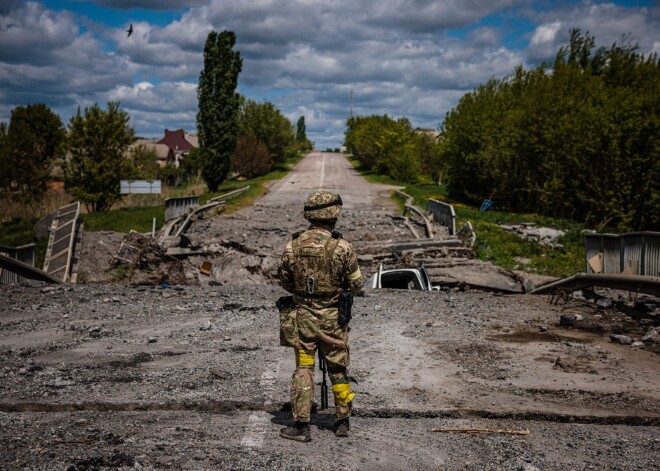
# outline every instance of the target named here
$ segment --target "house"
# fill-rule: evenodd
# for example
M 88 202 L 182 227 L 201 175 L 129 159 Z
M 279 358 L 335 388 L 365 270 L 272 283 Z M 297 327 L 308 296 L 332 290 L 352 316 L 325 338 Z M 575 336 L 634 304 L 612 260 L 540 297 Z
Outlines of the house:
M 159 165 L 161 168 L 166 166 L 168 163 L 172 163 L 176 160 L 174 154 L 167 145 L 163 144 L 159 144 L 155 139 L 137 139 L 131 146 L 131 148 L 142 146 L 149 150 L 153 150 L 157 156 Z
M 419 134 L 429 136 L 433 138 L 437 141 L 441 139 L 441 134 L 437 129 L 431 128 L 425 128 L 417 127 L 414 131 Z
M 171 152 L 172 162 L 176 167 L 179 167 L 180 163 L 190 151 L 197 146 L 187 140 L 183 129 L 180 129 L 172 131 L 165 129 L 165 134 L 163 138 L 156 143 L 167 146 Z M 190 136 L 192 141 L 193 132 L 187 135 Z M 194 136 L 194 140 L 197 141 L 197 137 L 195 132 Z

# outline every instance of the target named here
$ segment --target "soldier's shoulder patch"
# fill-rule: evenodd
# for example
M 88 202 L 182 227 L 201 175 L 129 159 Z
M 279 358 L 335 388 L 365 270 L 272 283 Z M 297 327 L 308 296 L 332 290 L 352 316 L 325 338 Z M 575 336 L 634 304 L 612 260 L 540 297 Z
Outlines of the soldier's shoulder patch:
M 332 230 L 332 238 L 337 239 L 341 239 L 343 238 L 343 234 L 340 231 L 336 230 Z
M 300 230 L 293 233 L 292 234 L 292 239 L 297 239 L 304 231 L 302 230 Z

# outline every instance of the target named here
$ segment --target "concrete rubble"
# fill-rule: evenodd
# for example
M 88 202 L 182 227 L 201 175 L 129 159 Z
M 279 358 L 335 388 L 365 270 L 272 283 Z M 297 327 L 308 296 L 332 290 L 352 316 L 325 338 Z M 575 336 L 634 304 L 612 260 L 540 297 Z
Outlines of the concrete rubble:
M 522 224 L 514 225 L 500 224 L 499 227 L 514 233 L 523 239 L 535 241 L 541 246 L 556 247 L 562 247 L 562 245 L 556 241 L 567 233 L 564 231 L 546 227 L 539 227 L 534 223 L 524 223 Z

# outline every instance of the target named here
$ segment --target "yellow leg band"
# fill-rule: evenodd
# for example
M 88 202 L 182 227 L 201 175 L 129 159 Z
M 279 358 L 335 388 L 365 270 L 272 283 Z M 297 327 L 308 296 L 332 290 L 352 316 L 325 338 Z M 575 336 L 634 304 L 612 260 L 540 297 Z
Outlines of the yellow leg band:
M 347 276 L 347 279 L 350 281 L 354 281 L 361 277 L 362 276 L 360 270 L 358 266 L 358 269 Z
M 296 349 L 295 353 L 296 355 L 296 365 L 303 367 L 314 366 L 315 362 L 315 351 L 309 351 L 300 349 Z
M 346 383 L 347 384 L 336 384 L 332 386 L 333 393 L 334 395 L 335 403 L 339 405 L 345 405 L 352 401 L 356 394 L 350 392 L 350 384 Z

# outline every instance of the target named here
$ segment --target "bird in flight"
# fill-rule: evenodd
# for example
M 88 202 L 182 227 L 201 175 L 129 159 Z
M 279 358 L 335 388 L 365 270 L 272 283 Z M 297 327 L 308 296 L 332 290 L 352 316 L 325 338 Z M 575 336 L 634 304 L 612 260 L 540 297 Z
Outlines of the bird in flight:
M 133 27 L 132 22 L 129 27 L 129 29 L 125 30 L 128 34 L 127 33 L 127 37 L 130 37 L 132 35 L 133 31 Z

